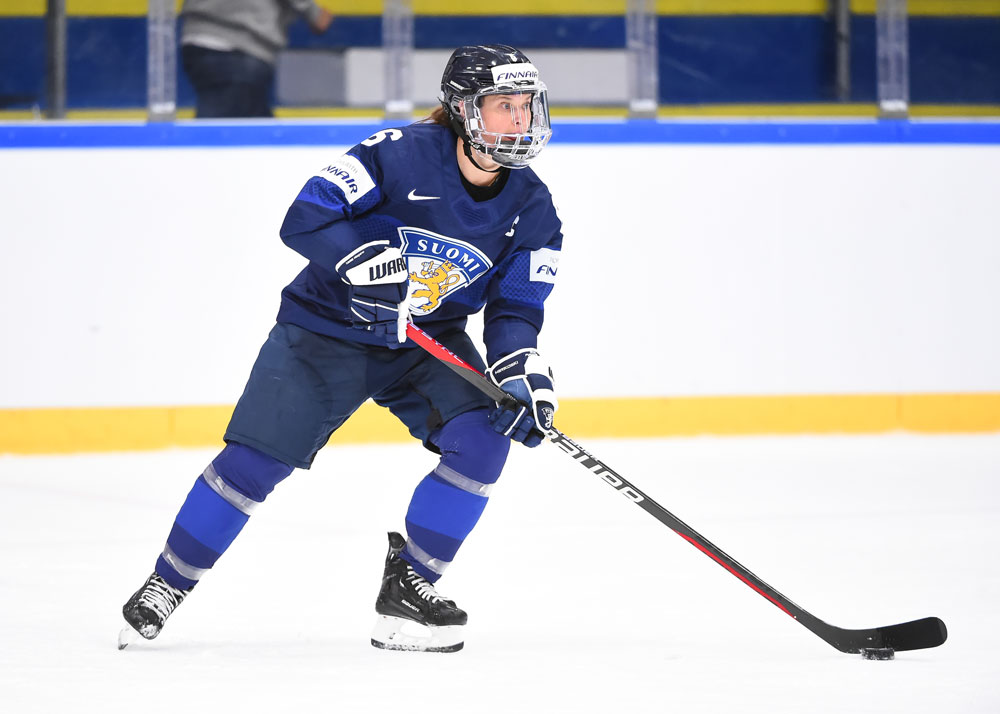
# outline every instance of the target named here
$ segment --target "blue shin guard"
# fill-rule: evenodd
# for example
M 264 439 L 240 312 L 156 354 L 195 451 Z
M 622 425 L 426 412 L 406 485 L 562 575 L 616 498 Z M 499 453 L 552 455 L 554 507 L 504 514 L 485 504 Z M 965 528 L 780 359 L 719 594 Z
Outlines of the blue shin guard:
M 498 480 L 508 453 L 510 440 L 494 431 L 488 420 L 488 410 L 475 410 L 457 416 L 444 425 L 433 440 L 442 455 L 439 465 L 419 483 L 412 497 L 406 517 L 407 543 L 402 556 L 424 577 L 433 583 L 439 578 L 479 519 L 487 503 L 493 485 Z
M 170 585 L 183 589 L 192 587 L 231 544 L 248 520 L 255 507 L 261 503 L 277 484 L 291 473 L 292 467 L 248 446 L 231 442 L 213 461 L 196 481 L 177 515 L 163 552 L 157 560 L 155 570 Z

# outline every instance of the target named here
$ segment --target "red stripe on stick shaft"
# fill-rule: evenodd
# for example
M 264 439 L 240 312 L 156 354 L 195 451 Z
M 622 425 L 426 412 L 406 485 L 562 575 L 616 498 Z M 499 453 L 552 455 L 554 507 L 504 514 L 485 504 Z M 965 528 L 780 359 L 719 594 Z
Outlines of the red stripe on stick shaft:
M 470 365 L 412 323 L 408 323 L 406 328 L 407 336 L 423 348 L 433 354 L 440 359 L 461 367 L 477 374 L 482 374 L 476 369 Z
M 682 533 L 678 532 L 679 535 L 718 563 L 723 567 L 750 587 L 759 594 L 764 597 L 791 617 L 797 619 L 791 612 L 778 601 L 762 590 L 723 560 L 696 540 Z

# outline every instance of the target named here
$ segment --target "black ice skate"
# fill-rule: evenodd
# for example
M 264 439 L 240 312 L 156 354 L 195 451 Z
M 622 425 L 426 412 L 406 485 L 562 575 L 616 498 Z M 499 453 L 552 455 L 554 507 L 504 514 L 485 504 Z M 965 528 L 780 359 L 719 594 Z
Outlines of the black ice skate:
M 123 649 L 136 640 L 137 634 L 148 640 L 154 639 L 160 632 L 168 617 L 192 590 L 181 590 L 170 585 L 154 572 L 145 583 L 128 601 L 123 608 L 123 614 L 128 626 L 119 633 L 119 650 Z
M 381 588 L 376 603 L 377 621 L 370 640 L 373 646 L 384 649 L 435 652 L 454 652 L 462 649 L 464 642 L 463 628 L 467 621 L 467 614 L 454 603 L 438 594 L 432 584 L 413 569 L 411 565 L 400 557 L 406 541 L 399 533 L 389 532 L 389 546 Z

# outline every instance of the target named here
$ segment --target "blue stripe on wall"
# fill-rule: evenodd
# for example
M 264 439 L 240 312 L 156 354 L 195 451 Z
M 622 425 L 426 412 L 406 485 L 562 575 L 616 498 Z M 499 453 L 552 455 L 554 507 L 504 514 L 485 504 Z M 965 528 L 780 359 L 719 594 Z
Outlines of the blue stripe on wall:
M 738 16 L 717 18 L 674 16 L 661 18 L 658 26 L 660 97 L 662 103 L 763 102 L 806 102 L 835 100 L 835 60 L 832 24 L 817 16 L 773 17 Z
M 496 17 L 442 16 L 418 16 L 414 18 L 415 45 L 420 48 L 453 49 L 460 45 L 504 43 L 524 48 L 543 47 L 586 48 L 623 48 L 625 41 L 625 22 L 622 16 L 511 16 Z M 304 23 L 297 23 L 289 30 L 290 46 L 298 48 L 315 48 L 352 46 L 369 47 L 381 46 L 381 17 L 351 17 L 337 18 L 327 33 L 319 36 L 312 34 Z
M 1000 17 L 911 17 L 909 21 L 911 100 L 917 103 L 981 103 L 992 104 L 1000 102 Z M 877 91 L 875 70 L 876 54 L 875 22 L 873 17 L 855 16 L 852 21 L 852 101 L 875 101 Z
M 145 18 L 71 18 L 67 23 L 67 94 L 71 106 L 88 107 L 124 106 L 123 98 L 128 97 L 136 100 L 133 105 L 142 106 L 146 105 L 146 89 L 147 43 Z
M 625 46 L 625 21 L 623 16 L 509 16 L 476 18 L 472 17 L 443 17 L 423 16 L 414 19 L 415 42 L 419 47 L 449 49 L 462 45 L 502 43 L 525 49 L 551 47 L 570 48 L 619 49 Z
M 7 106 L 30 106 L 34 103 L 40 102 L 45 90 L 45 54 L 46 42 L 44 21 L 34 18 L 2 18 L 0 22 L 0 108 Z
M 556 123 L 553 145 L 578 143 L 821 144 L 1000 144 L 1000 122 L 859 121 L 851 122 L 808 121 L 794 122 L 679 122 L 634 120 L 596 123 Z M 194 121 L 162 124 L 125 123 L 107 124 L 0 124 L 0 149 L 11 148 L 208 147 L 310 145 L 321 146 L 351 146 L 389 124 L 367 123 L 302 123 L 274 122 L 219 124 L 204 124 Z

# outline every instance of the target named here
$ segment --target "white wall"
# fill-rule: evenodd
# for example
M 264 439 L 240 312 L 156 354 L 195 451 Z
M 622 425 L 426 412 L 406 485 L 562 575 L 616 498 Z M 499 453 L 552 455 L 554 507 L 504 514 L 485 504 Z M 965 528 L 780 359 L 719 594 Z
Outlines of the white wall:
M 529 58 L 539 68 L 551 98 L 557 98 L 558 104 L 605 104 L 622 106 L 628 103 L 628 80 L 625 50 L 544 50 L 534 49 L 527 51 Z M 343 59 L 344 82 L 342 100 L 349 106 L 382 106 L 385 101 L 385 82 L 384 53 L 381 48 L 352 48 L 345 51 Z M 446 64 L 453 50 L 414 50 L 413 55 L 411 94 L 416 106 L 437 106 L 437 93 L 440 87 L 442 69 Z M 322 78 L 330 73 L 304 72 L 305 76 Z M 616 79 L 595 81 L 595 77 Z
M 564 256 L 541 344 L 556 364 L 558 387 L 564 396 L 690 395 L 963 391 L 1000 391 L 1000 213 L 996 183 L 1000 146 L 554 145 L 541 156 L 536 168 L 552 189 L 565 224 Z M 0 408 L 234 403 L 277 310 L 279 291 L 304 263 L 276 237 L 283 214 L 304 180 L 343 148 L 11 150 L 0 151 Z

